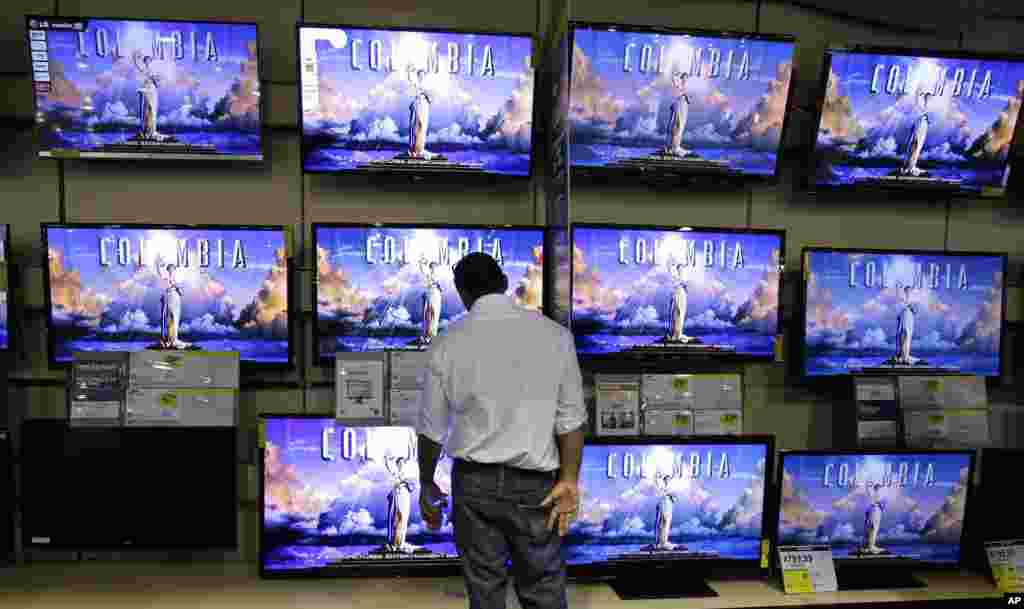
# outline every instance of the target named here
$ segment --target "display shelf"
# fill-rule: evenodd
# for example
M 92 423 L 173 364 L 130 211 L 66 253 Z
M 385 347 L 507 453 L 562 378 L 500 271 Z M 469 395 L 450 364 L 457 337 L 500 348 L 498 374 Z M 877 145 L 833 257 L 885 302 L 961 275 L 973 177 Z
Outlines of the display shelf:
M 259 580 L 254 563 L 76 563 L 46 562 L 0 570 L 0 607 L 33 607 L 39 609 L 91 606 L 143 606 L 158 609 L 203 607 L 248 609 L 290 606 L 308 609 L 346 609 L 350 607 L 461 609 L 466 606 L 462 579 L 339 579 Z M 1003 596 L 986 577 L 958 572 L 920 572 L 916 574 L 929 585 L 920 590 L 847 592 L 807 595 L 785 595 L 775 580 L 713 578 L 708 582 L 720 596 L 714 598 L 685 600 L 686 607 L 698 609 L 773 607 L 884 607 L 888 609 L 936 606 L 964 608 L 989 607 Z M 617 607 L 664 609 L 680 607 L 679 599 L 632 601 L 624 605 L 612 589 L 603 583 L 570 585 L 568 605 L 575 608 L 599 609 Z

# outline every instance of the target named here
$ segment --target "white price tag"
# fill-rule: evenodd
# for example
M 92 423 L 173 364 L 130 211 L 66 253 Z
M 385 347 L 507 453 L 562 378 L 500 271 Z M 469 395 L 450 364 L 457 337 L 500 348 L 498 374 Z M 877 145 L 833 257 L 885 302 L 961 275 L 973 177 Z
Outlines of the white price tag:
M 827 546 L 786 546 L 778 548 L 782 572 L 784 589 L 787 594 L 800 594 L 837 591 L 838 587 L 831 548 Z
M 1015 540 L 986 543 L 985 545 L 992 574 L 998 588 L 1001 592 L 1008 593 L 1024 591 L 1024 540 Z

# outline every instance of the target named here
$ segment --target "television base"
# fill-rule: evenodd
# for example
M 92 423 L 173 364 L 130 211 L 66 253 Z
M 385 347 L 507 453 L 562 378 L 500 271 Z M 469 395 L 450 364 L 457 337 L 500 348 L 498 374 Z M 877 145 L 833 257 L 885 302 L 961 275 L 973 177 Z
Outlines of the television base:
M 838 587 L 839 591 L 860 591 L 886 589 L 914 589 L 924 588 L 928 585 L 913 576 L 912 572 L 904 568 L 883 567 L 869 568 L 860 567 L 843 569 L 837 566 L 836 573 Z
M 659 599 L 680 598 L 706 598 L 717 597 L 718 593 L 713 589 L 702 579 L 683 577 L 660 577 L 657 569 L 650 577 L 631 576 L 627 577 L 618 577 L 608 582 L 610 586 L 621 600 Z

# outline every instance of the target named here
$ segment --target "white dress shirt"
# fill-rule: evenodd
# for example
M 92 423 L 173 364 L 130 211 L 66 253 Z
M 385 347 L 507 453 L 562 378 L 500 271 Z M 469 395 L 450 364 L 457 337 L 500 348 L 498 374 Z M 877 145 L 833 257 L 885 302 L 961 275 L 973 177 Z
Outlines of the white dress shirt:
M 568 330 L 538 313 L 518 306 L 505 294 L 491 294 L 478 299 L 468 313 L 434 341 L 429 353 L 426 379 L 418 432 L 433 441 L 446 446 L 447 453 L 454 458 L 480 463 L 498 463 L 529 470 L 554 471 L 560 467 L 559 452 L 555 437 L 579 429 L 587 420 L 581 376 L 572 335 Z

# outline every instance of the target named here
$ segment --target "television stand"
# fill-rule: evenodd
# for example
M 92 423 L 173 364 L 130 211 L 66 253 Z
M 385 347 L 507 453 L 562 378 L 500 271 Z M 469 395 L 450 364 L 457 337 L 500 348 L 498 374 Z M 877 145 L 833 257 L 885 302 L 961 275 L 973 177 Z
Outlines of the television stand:
M 928 587 L 924 582 L 914 577 L 912 571 L 906 568 L 901 568 L 895 565 L 864 567 L 866 566 L 842 567 L 836 564 L 836 574 L 839 591 L 858 591 L 888 589 L 916 589 Z
M 661 568 L 650 565 L 642 568 L 629 568 L 621 571 L 607 583 L 622 600 L 685 598 L 704 598 L 717 597 L 718 593 L 705 582 L 706 571 L 697 568 L 694 573 L 688 569 Z

